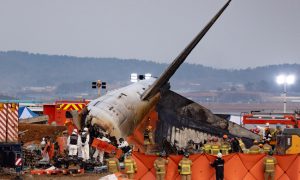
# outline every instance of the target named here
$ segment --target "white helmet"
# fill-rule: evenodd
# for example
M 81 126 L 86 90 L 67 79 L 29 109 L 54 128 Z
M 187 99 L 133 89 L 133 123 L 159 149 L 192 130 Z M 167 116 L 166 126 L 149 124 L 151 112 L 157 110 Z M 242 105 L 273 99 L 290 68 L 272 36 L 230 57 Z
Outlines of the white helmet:
M 222 158 L 222 153 L 219 152 L 217 155 L 218 158 Z
M 83 130 L 86 132 L 88 132 L 88 128 L 86 126 Z
M 78 130 L 77 132 L 77 129 L 74 129 L 73 132 L 75 134 L 77 134 Z

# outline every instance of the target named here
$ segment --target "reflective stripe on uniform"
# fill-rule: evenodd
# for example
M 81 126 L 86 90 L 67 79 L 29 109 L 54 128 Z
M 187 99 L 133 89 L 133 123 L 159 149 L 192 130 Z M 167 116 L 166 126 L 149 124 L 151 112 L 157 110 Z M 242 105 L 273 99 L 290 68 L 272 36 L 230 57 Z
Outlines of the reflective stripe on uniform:
M 134 164 L 133 160 L 129 159 L 125 159 L 124 163 L 125 165 L 125 173 L 134 173 L 135 172 L 134 169 Z
M 181 174 L 185 175 L 190 174 L 191 174 L 191 168 L 190 164 L 184 164 L 186 163 L 182 164 L 181 169 Z

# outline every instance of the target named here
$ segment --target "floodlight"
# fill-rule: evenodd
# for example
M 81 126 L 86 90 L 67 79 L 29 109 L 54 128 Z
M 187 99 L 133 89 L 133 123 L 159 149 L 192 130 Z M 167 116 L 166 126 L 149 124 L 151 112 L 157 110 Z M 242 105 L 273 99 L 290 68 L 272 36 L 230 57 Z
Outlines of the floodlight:
M 131 73 L 131 76 L 130 81 L 133 82 L 137 82 L 138 81 L 138 77 L 137 73 Z
M 286 78 L 286 82 L 288 85 L 293 84 L 294 84 L 295 80 L 295 76 L 293 75 L 288 75 Z
M 151 78 L 153 76 L 149 73 L 147 73 L 146 72 L 145 77 L 146 80 Z
M 285 83 L 286 76 L 284 75 L 280 75 L 278 76 L 277 76 L 276 80 L 277 84 L 280 84 L 278 85 L 283 84 Z

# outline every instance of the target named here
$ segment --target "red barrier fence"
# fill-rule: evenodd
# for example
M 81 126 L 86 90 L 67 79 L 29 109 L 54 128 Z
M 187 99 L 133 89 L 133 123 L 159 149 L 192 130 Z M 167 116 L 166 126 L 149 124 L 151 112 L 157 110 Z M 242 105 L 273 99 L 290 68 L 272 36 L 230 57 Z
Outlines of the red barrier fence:
M 224 170 L 225 180 L 260 180 L 264 179 L 263 172 L 263 158 L 266 156 L 263 154 L 259 154 L 255 155 L 249 154 L 231 154 L 223 157 L 225 161 Z M 276 158 L 278 163 L 276 167 L 275 178 L 277 180 L 300 180 L 300 156 L 296 154 L 294 155 L 274 155 Z M 192 171 L 192 180 L 215 180 L 215 170 L 209 164 L 214 161 L 216 157 L 211 155 L 203 154 L 199 154 L 195 155 L 191 155 L 190 158 L 193 162 Z M 135 179 L 150 180 L 155 180 L 155 170 L 153 164 L 157 156 L 151 155 L 146 155 L 138 152 L 134 152 L 133 156 L 136 161 L 138 168 L 137 174 L 135 175 Z M 178 173 L 178 164 L 182 157 L 178 155 L 172 155 L 168 157 L 169 161 L 167 169 L 166 180 L 180 180 L 180 177 Z

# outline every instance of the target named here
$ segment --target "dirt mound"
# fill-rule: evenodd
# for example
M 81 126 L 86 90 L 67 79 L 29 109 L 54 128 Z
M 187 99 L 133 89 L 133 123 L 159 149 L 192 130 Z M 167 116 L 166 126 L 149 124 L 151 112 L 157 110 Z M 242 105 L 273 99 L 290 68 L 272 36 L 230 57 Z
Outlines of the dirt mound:
M 24 131 L 20 137 L 20 140 L 24 142 L 25 143 L 32 141 L 41 141 L 42 137 L 48 136 L 53 138 L 56 139 L 56 137 L 62 135 L 62 132 L 67 130 L 67 127 L 65 126 L 53 126 L 46 124 L 31 124 L 19 123 L 19 132 L 23 132 Z

